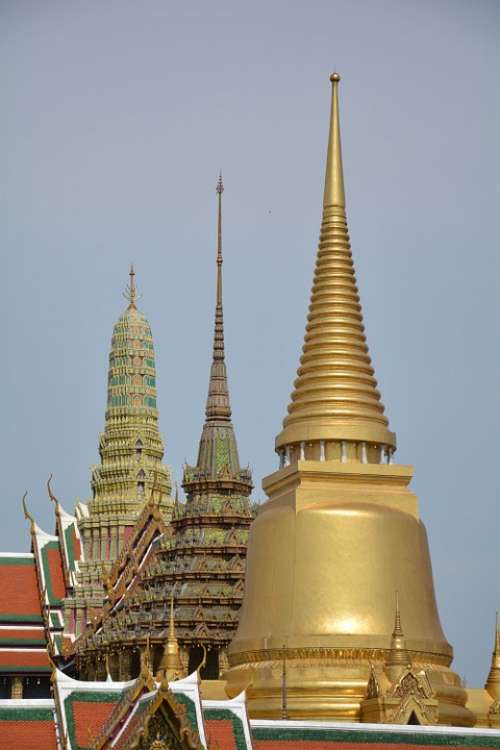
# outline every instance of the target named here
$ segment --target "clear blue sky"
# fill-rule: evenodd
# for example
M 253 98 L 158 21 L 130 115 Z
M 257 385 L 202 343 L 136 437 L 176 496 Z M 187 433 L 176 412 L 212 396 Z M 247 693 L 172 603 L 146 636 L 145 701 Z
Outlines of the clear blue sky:
M 272 444 L 283 418 L 299 356 L 320 222 L 331 70 L 341 72 L 341 111 L 349 224 L 371 351 L 388 416 L 399 441 L 398 461 L 415 465 L 414 484 L 429 533 L 440 612 L 447 635 L 456 650 L 456 667 L 472 685 L 482 683 L 488 670 L 495 610 L 500 607 L 500 481 L 499 477 L 500 289 L 499 248 L 500 4 L 494 1 L 358 0 L 171 2 L 157 0 L 3 1 L 0 6 L 1 161 L 0 242 L 4 282 L 0 302 L 6 335 L 1 372 L 2 550 L 23 550 L 29 542 L 19 500 L 26 488 L 38 523 L 51 532 L 53 522 L 44 484 L 51 471 L 56 491 L 66 508 L 89 495 L 90 465 L 97 461 L 98 436 L 104 424 L 108 348 L 113 324 L 122 310 L 129 261 L 135 261 L 142 308 L 151 322 L 157 353 L 159 403 L 167 460 L 178 480 L 183 459 L 195 460 L 206 394 L 214 307 L 215 186 L 219 168 L 223 168 L 226 334 L 231 393 L 242 462 L 252 464 L 259 499 L 261 478 L 277 466 Z

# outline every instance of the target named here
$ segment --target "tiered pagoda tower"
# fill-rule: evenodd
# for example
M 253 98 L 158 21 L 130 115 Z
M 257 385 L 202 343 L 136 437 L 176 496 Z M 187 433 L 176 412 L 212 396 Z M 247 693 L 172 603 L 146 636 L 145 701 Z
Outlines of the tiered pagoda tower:
M 246 688 L 251 716 L 279 718 L 282 714 L 282 662 L 287 659 L 287 715 L 294 719 L 316 717 L 359 722 L 370 678 L 378 679 L 390 658 L 394 595 L 398 590 L 407 648 L 414 669 L 425 674 L 430 686 L 429 700 L 437 700 L 439 724 L 473 725 L 474 717 L 465 707 L 466 694 L 457 675 L 450 668 L 453 652 L 442 631 L 436 604 L 426 531 L 419 514 L 417 497 L 407 488 L 413 474 L 412 467 L 393 464 L 396 436 L 389 429 L 368 352 L 347 227 L 338 102 L 339 75 L 333 73 L 330 125 L 320 240 L 302 355 L 288 412 L 276 441 L 281 468 L 262 482 L 269 499 L 260 510 L 250 532 L 245 594 L 238 631 L 229 649 L 228 691 L 233 696 Z
M 165 644 L 174 624 L 184 670 L 192 672 L 204 661 L 201 675 L 208 679 L 217 679 L 227 666 L 226 650 L 236 630 L 243 594 L 248 534 L 253 515 L 249 497 L 252 489 L 251 472 L 240 466 L 237 444 L 232 421 L 225 360 L 222 290 L 222 178 L 217 185 L 218 207 L 217 282 L 213 352 L 205 416 L 196 465 L 184 467 L 183 486 L 188 496 L 185 505 L 176 502 L 170 526 L 162 531 L 154 521 L 154 497 L 150 499 L 151 513 L 140 520 L 129 545 L 115 565 L 110 582 L 110 595 L 101 620 L 88 629 L 78 645 L 78 657 L 82 672 L 91 680 L 100 674 L 103 653 L 109 654 L 113 677 L 126 680 L 137 672 L 139 651 L 149 650 L 155 672 L 161 672 L 165 661 Z M 173 617 L 170 625 L 169 601 Z
M 100 465 L 93 468 L 91 481 L 92 497 L 88 503 L 79 503 L 76 508 L 77 521 L 83 543 L 83 558 L 80 562 L 74 596 L 65 601 L 65 617 L 68 631 L 79 633 L 85 624 L 102 606 L 104 595 L 103 581 L 131 533 L 150 493 L 154 481 L 159 498 L 159 507 L 166 520 L 170 518 L 173 506 L 170 471 L 163 463 L 164 447 L 159 431 L 156 392 L 156 375 L 154 349 L 150 325 L 143 313 L 138 310 L 134 267 L 130 268 L 130 282 L 125 294 L 129 304 L 114 327 L 110 351 L 105 429 L 99 440 Z
M 180 513 L 175 513 L 172 521 L 175 531 L 175 545 L 167 557 L 176 605 L 177 634 L 180 642 L 189 653 L 189 669 L 197 668 L 202 658 L 202 644 L 207 650 L 206 665 L 203 674 L 215 679 L 227 666 L 226 649 L 236 630 L 243 595 L 248 531 L 253 517 L 249 499 L 252 488 L 251 474 L 248 468 L 241 468 L 231 414 L 225 359 L 222 288 L 222 202 L 223 184 L 221 176 L 217 184 L 218 208 L 217 278 L 213 354 L 204 422 L 196 466 L 185 465 L 183 484 L 188 500 Z

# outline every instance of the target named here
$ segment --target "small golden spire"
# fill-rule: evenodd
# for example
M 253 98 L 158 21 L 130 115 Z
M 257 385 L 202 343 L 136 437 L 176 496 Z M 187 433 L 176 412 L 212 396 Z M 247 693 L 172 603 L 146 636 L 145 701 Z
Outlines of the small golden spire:
M 400 613 L 398 592 L 396 590 L 395 614 L 394 627 L 391 640 L 390 651 L 389 657 L 386 662 L 386 671 L 394 684 L 404 669 L 411 664 L 411 658 L 406 646 L 406 642 L 401 624 L 401 618 Z
M 393 634 L 393 638 L 402 637 L 403 633 L 401 623 L 400 611 L 399 602 L 399 593 L 396 589 L 395 596 L 395 620 Z
M 281 432 L 276 439 L 276 449 L 303 442 L 340 441 L 363 442 L 395 448 L 395 435 L 390 432 L 368 351 L 347 226 L 341 145 L 338 94 L 339 75 L 335 72 L 331 77 L 331 112 L 328 143 L 321 231 L 303 349 L 291 399 Z
M 157 679 L 164 679 L 168 681 L 172 681 L 183 677 L 183 669 L 180 657 L 180 651 L 178 642 L 175 631 L 174 604 L 173 588 L 170 597 L 170 610 L 168 638 L 157 674 Z
M 152 675 L 151 661 L 150 654 L 150 635 L 148 634 L 146 638 L 144 649 L 140 654 L 141 670 L 141 676 L 146 677 Z
M 492 655 L 491 665 L 485 688 L 494 700 L 500 699 L 500 636 L 499 615 L 497 610 L 496 617 L 494 647 Z
M 172 588 L 170 599 L 170 606 L 169 629 L 169 640 L 176 641 L 175 631 L 174 612 L 174 603 L 173 590 Z
M 136 308 L 136 304 L 138 296 L 135 284 L 135 272 L 133 264 L 131 262 L 129 273 L 130 280 L 128 285 L 124 294 L 125 298 L 129 301 L 129 308 Z

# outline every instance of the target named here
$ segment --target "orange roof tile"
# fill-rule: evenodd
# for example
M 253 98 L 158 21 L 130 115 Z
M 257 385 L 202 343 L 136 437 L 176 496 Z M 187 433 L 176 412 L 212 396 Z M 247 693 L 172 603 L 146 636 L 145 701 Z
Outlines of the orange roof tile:
M 14 671 L 17 669 L 22 669 L 25 671 L 51 671 L 48 659 L 48 655 L 46 650 L 6 650 L 0 649 L 0 671 Z
M 98 735 L 102 727 L 110 716 L 116 704 L 106 702 L 74 701 L 72 706 L 74 719 L 76 743 L 79 748 L 85 748 L 90 747 L 93 741 Z
M 57 750 L 56 740 L 55 725 L 53 721 L 6 721 L 2 720 L 0 726 L 1 726 L 0 739 L 0 750 L 14 750 L 14 748 L 21 750 Z
M 41 621 L 42 618 L 38 586 L 35 567 L 34 557 L 6 557 L 0 556 L 0 621 Z

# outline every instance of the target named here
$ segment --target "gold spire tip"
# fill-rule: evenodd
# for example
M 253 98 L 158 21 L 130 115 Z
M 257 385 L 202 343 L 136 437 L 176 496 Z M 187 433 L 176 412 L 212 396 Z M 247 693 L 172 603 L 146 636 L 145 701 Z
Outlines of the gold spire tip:
M 335 72 L 330 75 L 330 81 L 333 83 L 338 82 L 341 80 L 341 76 L 337 73 Z

